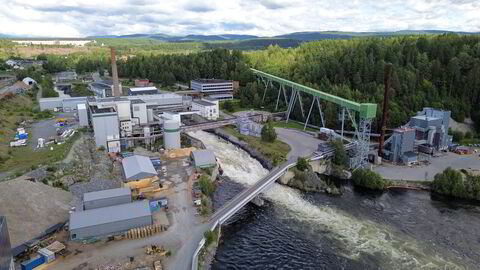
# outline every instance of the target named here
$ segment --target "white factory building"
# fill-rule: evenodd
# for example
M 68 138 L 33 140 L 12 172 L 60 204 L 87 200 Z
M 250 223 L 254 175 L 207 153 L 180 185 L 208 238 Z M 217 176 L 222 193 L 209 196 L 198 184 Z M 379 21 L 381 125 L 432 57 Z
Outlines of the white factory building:
M 234 85 L 233 81 L 229 80 L 211 79 L 198 79 L 191 81 L 191 88 L 196 91 L 208 96 L 213 99 L 220 100 L 233 99 L 233 89 Z
M 192 111 L 198 111 L 200 116 L 201 116 L 209 120 L 217 120 L 219 117 L 219 108 L 218 101 L 211 101 L 207 99 L 203 99 L 199 100 L 193 100 L 192 103 Z

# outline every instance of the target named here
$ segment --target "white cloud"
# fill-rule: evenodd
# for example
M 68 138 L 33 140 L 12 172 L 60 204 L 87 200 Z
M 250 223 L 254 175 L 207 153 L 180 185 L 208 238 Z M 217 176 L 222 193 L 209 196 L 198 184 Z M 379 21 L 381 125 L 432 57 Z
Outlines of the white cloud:
M 300 31 L 323 31 L 328 30 L 351 31 L 384 31 L 430 29 L 461 31 L 480 31 L 480 1 L 474 0 L 356 0 L 348 1 L 326 0 L 182 0 L 170 1 L 140 0 L 36 0 L 0 0 L 0 32 L 6 34 L 42 36 L 82 37 L 90 35 L 148 33 L 161 33 L 174 35 L 195 34 L 211 34 L 232 33 L 268 36 Z

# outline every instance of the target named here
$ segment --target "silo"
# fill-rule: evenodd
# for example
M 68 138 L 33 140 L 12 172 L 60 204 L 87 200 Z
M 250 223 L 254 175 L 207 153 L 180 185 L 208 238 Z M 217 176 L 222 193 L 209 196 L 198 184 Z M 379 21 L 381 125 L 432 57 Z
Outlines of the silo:
M 164 125 L 164 139 L 165 149 L 177 149 L 181 148 L 180 145 L 180 122 L 173 120 L 165 120 Z

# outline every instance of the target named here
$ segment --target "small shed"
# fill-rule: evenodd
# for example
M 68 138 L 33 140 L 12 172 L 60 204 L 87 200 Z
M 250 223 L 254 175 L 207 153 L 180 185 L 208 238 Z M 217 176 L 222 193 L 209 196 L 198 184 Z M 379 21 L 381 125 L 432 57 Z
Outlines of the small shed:
M 83 204 L 84 210 L 87 210 L 116 205 L 132 202 L 132 196 L 130 188 L 116 188 L 114 189 L 108 189 L 94 192 L 84 193 L 83 196 Z
M 216 159 L 213 151 L 211 150 L 206 149 L 202 150 L 192 151 L 191 156 L 191 160 L 192 158 L 195 167 L 200 168 L 208 168 L 216 166 Z
M 130 181 L 143 179 L 155 176 L 157 176 L 157 173 L 149 157 L 137 155 L 133 155 L 125 158 L 122 161 L 123 168 L 126 181 Z

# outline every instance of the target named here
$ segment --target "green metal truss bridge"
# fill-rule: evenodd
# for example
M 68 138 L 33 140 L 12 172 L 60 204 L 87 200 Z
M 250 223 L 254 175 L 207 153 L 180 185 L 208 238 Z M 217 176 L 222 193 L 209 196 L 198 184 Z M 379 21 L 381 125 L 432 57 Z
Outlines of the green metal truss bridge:
M 355 130 L 355 134 L 356 154 L 351 165 L 352 169 L 362 167 L 366 164 L 369 150 L 370 140 L 370 135 L 372 119 L 376 117 L 377 104 L 371 103 L 359 103 L 311 88 L 279 77 L 274 75 L 251 68 L 251 70 L 264 84 L 265 88 L 262 100 L 264 101 L 266 93 L 269 88 L 277 90 L 274 82 L 279 86 L 275 109 L 277 111 L 280 98 L 282 92 L 286 104 L 288 104 L 286 122 L 288 122 L 291 113 L 295 107 L 296 103 L 298 99 L 303 118 L 305 119 L 304 130 L 306 129 L 313 108 L 316 104 L 319 110 L 322 126 L 325 127 L 325 122 L 320 101 L 330 102 L 339 106 L 342 112 L 340 118 L 342 123 L 341 134 L 343 138 L 345 117 L 347 115 L 351 122 Z M 311 95 L 313 98 L 306 120 L 302 99 L 302 94 Z M 290 89 L 290 99 L 287 95 L 287 89 Z

